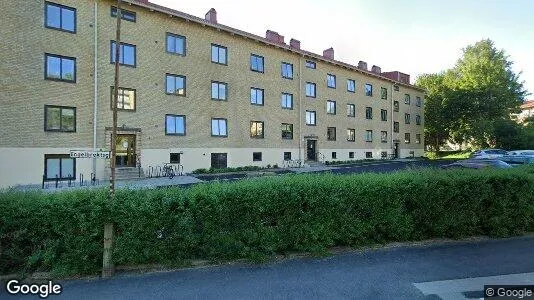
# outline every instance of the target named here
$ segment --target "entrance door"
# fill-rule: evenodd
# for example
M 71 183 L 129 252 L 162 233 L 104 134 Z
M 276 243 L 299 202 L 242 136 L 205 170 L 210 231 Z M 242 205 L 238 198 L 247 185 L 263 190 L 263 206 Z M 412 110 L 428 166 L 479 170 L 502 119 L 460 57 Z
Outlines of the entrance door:
M 394 158 L 399 158 L 399 144 L 400 143 L 396 142 L 394 144 Z
M 307 160 L 316 161 L 316 140 L 307 140 Z
M 116 167 L 136 167 L 136 157 L 135 152 L 136 136 L 134 135 L 124 134 L 117 135 L 116 144 Z
M 227 168 L 227 153 L 212 153 L 211 156 L 211 167 L 215 169 L 226 168 Z

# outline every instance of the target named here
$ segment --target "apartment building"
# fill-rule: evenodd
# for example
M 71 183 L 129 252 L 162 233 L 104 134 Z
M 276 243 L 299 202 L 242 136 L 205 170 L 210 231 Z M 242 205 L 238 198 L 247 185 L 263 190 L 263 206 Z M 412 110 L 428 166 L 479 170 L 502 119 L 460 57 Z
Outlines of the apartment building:
M 200 168 L 221 167 L 281 165 L 290 160 L 317 161 L 345 160 L 369 158 L 423 156 L 423 90 L 410 84 L 410 76 L 399 71 L 382 72 L 380 67 L 361 61 L 355 66 L 335 60 L 333 48 L 326 49 L 321 55 L 305 51 L 296 38 L 287 42 L 281 34 L 267 29 L 265 38 L 220 24 L 215 9 L 209 10 L 203 19 L 141 0 L 123 1 L 122 13 L 117 155 L 114 159 L 120 168 L 149 167 L 172 163 L 181 164 L 186 172 Z M 0 22 L 0 128 L 0 187 L 36 183 L 46 180 L 76 178 L 83 174 L 87 179 L 92 172 L 99 180 L 109 177 L 109 159 L 71 158 L 71 150 L 110 150 L 111 139 L 115 36 L 117 10 L 115 1 L 37 0 L 33 1 L 3 1 L 0 5 L 4 15 Z
M 527 100 L 522 104 L 520 106 L 520 113 L 515 114 L 511 114 L 511 118 L 515 120 L 520 123 L 524 122 L 526 119 L 534 116 L 534 100 Z

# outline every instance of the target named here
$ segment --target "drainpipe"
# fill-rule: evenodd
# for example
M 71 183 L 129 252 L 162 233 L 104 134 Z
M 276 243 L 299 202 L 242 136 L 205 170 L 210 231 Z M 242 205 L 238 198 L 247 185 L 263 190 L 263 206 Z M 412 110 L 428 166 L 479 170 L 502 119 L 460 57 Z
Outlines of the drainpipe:
M 302 163 L 303 160 L 301 148 L 302 148 L 302 99 L 301 94 L 302 96 L 301 90 L 302 92 L 302 56 L 299 56 L 299 87 L 298 91 L 299 103 L 299 159 Z
M 391 115 L 390 119 L 391 127 L 391 144 L 390 146 L 392 150 L 392 154 L 394 155 L 394 119 L 393 121 L 394 113 L 394 100 L 393 95 L 394 87 L 394 83 L 392 83 L 391 86 L 391 104 L 390 102 L 391 108 Z
M 98 13 L 97 1 L 95 1 L 94 6 L 94 76 L 93 74 L 94 80 L 94 96 L 93 119 L 93 150 L 96 151 L 97 143 L 97 129 L 98 97 L 98 70 L 97 66 L 98 60 L 97 34 L 98 33 L 97 29 L 98 21 L 97 17 Z M 96 158 L 93 158 L 92 165 L 92 173 L 96 175 Z

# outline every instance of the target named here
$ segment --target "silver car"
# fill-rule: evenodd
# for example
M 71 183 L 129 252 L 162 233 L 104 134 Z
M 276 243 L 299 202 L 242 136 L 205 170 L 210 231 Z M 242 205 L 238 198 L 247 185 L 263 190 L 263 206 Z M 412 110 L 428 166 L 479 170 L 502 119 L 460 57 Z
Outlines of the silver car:
M 494 159 L 502 157 L 507 154 L 507 151 L 500 149 L 483 149 L 473 152 L 470 157 L 470 158 L 475 159 Z

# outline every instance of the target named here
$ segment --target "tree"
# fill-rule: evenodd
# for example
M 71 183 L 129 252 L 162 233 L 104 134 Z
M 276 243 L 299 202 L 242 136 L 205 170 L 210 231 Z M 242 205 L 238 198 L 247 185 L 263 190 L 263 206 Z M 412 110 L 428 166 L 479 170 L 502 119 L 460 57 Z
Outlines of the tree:
M 519 74 L 515 74 L 511 68 L 513 63 L 509 59 L 504 50 L 498 50 L 490 39 L 485 39 L 463 49 L 463 55 L 457 62 L 454 68 L 437 74 L 427 74 L 420 76 L 415 83 L 427 90 L 425 112 L 425 140 L 433 145 L 434 150 L 438 150 L 441 145 L 448 139 L 460 144 L 467 142 L 480 147 L 487 146 L 495 142 L 496 125 L 505 126 L 500 122 L 509 118 L 510 112 L 517 112 L 527 93 L 519 79 Z

